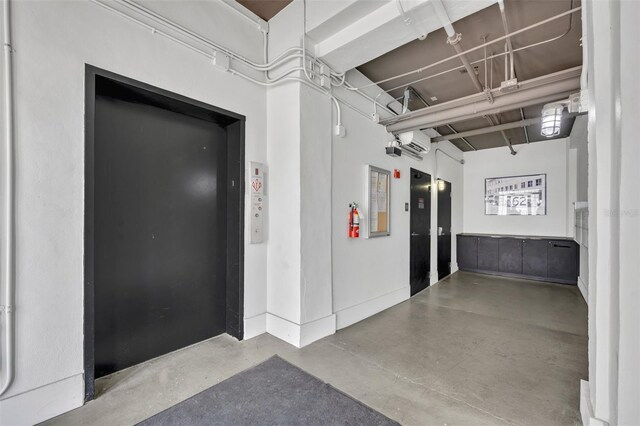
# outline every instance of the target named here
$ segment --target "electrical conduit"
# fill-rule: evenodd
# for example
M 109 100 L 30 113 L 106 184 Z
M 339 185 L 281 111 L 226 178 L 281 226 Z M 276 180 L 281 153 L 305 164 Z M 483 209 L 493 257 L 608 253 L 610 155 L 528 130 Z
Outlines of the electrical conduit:
M 3 34 L 4 68 L 4 119 L 3 158 L 4 162 L 3 191 L 4 195 L 1 251 L 3 268 L 1 273 L 2 301 L 0 312 L 0 321 L 4 326 L 3 334 L 4 338 L 2 360 L 6 368 L 3 372 L 0 388 L 0 396 L 6 392 L 12 383 L 14 375 L 14 334 L 15 330 L 13 305 L 15 285 L 14 258 L 15 253 L 14 248 L 15 231 L 14 222 L 14 145 L 13 101 L 12 64 L 13 49 L 11 42 L 11 7 L 10 0 L 3 0 L 3 22 L 4 30 Z

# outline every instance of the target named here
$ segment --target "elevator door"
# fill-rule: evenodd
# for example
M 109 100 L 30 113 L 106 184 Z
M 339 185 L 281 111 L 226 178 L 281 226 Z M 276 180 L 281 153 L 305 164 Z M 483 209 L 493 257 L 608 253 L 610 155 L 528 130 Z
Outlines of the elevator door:
M 438 202 L 437 232 L 438 248 L 438 278 L 439 280 L 451 274 L 451 243 L 452 239 L 451 230 L 451 210 L 452 206 L 451 199 L 451 183 L 443 180 L 438 180 L 437 183 L 438 190 L 437 194 Z
M 429 286 L 430 260 L 431 194 L 431 176 L 427 174 L 411 168 L 410 193 L 410 276 L 411 296 L 417 293 Z
M 227 145 L 225 129 L 213 122 L 148 104 L 142 99 L 131 100 L 96 89 L 95 110 L 94 258 L 95 304 L 95 378 L 99 377 L 225 332 L 226 264 Z

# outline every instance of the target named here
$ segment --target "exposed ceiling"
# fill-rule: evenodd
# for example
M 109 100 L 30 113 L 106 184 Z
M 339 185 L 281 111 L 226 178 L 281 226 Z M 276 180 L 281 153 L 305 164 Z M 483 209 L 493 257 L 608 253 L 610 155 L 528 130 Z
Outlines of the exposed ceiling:
M 239 3 L 261 18 L 267 21 L 269 20 L 287 6 L 293 0 L 235 0 Z
M 514 53 L 516 78 L 521 81 L 582 65 L 582 49 L 580 45 L 581 20 L 578 12 L 540 27 L 513 37 L 512 44 L 514 49 L 558 37 L 556 40 Z M 420 95 L 411 97 L 409 109 L 414 110 L 426 107 L 425 102 L 432 105 L 477 93 L 473 83 L 463 68 L 435 77 L 414 83 L 410 81 L 461 66 L 459 61 L 453 60 L 425 72 L 378 84 L 395 98 L 401 99 L 406 86 L 410 85 Z M 456 53 L 452 47 L 446 43 L 446 32 L 442 28 L 429 34 L 424 41 L 417 40 L 400 47 L 358 67 L 361 72 L 374 82 L 410 71 L 451 56 Z M 505 10 L 510 32 L 512 32 L 578 6 L 581 0 L 505 0 Z M 483 43 L 483 36 L 489 41 L 505 35 L 498 5 L 496 4 L 453 23 L 456 32 L 462 34 L 462 48 L 466 50 Z M 485 73 L 484 52 L 480 50 L 467 55 L 471 62 L 480 61 L 474 65 L 480 81 L 484 84 L 486 74 L 487 87 L 497 88 L 505 78 L 504 55 L 489 62 Z M 476 150 L 506 145 L 499 132 L 465 138 Z M 487 127 L 487 121 L 481 118 L 457 123 L 453 127 L 458 132 Z M 524 129 L 518 128 L 505 131 L 513 146 L 527 142 Z M 499 118 L 501 123 L 521 120 L 521 110 L 500 113 Z M 546 140 L 540 133 L 540 124 L 526 127 L 530 141 Z M 540 117 L 542 105 L 524 108 L 522 112 L 525 118 Z M 569 136 L 574 118 L 563 120 L 560 137 Z M 450 141 L 464 151 L 473 150 L 461 138 Z M 488 48 L 487 55 L 503 52 L 504 47 L 502 42 Z M 436 128 L 440 134 L 447 135 L 453 133 L 448 127 Z

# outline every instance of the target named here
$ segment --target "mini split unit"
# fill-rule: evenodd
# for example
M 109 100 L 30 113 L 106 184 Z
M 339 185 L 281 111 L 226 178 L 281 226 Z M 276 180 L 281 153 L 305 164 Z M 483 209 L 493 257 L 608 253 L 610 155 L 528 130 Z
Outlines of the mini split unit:
M 431 138 L 421 131 L 419 130 L 400 133 L 390 142 L 386 148 L 386 152 L 388 155 L 400 157 L 403 153 L 416 160 L 420 160 L 430 152 L 431 148 Z

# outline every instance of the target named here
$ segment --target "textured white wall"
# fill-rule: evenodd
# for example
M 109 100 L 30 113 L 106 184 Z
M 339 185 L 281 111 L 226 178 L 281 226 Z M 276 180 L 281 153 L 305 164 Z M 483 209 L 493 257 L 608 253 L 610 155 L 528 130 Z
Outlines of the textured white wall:
M 471 152 L 465 152 L 464 179 L 464 232 L 475 233 L 489 233 L 523 235 L 562 236 L 572 235 L 572 231 L 567 228 L 567 211 L 569 207 L 567 182 L 568 174 L 568 143 L 566 139 L 560 139 L 515 146 L 518 155 L 512 156 L 506 147 L 502 147 Z M 535 216 L 501 216 L 484 214 L 484 178 L 533 174 L 547 173 L 547 215 Z
M 1 423 L 8 424 L 7 415 L 11 397 L 52 383 L 79 376 L 83 371 L 83 237 L 84 209 L 84 97 L 85 64 L 90 64 L 200 101 L 246 115 L 246 160 L 266 161 L 266 91 L 241 79 L 215 70 L 206 58 L 156 35 L 90 2 L 73 1 L 17 2 L 13 4 L 14 25 L 16 118 L 16 211 L 17 223 L 16 380 L 0 406 L 4 413 Z M 177 17 L 196 23 L 208 22 L 198 28 L 208 36 L 237 49 L 254 60 L 261 58 L 261 34 L 255 27 L 222 4 L 214 2 L 197 2 L 184 9 L 178 2 L 161 2 L 164 13 L 175 12 Z M 247 244 L 245 250 L 245 317 L 266 311 L 266 246 Z M 42 415 L 56 415 L 56 401 L 40 401 L 40 405 L 22 407 L 23 424 L 43 420 Z M 66 407 L 81 404 L 83 391 L 80 380 L 59 395 Z

